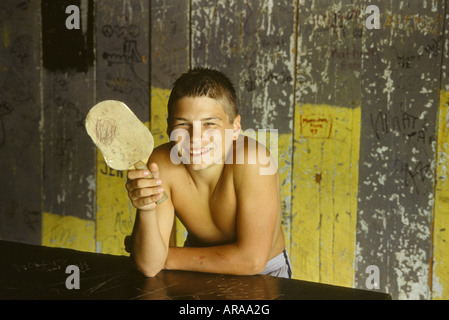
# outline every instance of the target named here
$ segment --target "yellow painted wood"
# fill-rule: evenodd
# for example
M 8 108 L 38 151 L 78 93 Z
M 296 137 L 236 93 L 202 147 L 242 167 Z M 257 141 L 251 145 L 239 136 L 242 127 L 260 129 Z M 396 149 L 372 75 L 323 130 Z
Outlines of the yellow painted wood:
M 438 134 L 436 177 L 435 200 L 433 226 L 433 263 L 432 286 L 432 299 L 449 299 L 449 205 L 449 183 L 448 179 L 449 165 L 449 92 L 441 91 L 440 96 Z
M 168 115 L 167 106 L 169 97 L 171 90 L 151 87 L 151 116 L 150 129 L 153 135 L 155 147 L 159 146 L 169 141 L 169 138 L 166 132 L 167 128 L 167 119 Z
M 361 132 L 361 107 L 352 110 L 347 114 L 349 110 L 343 109 L 341 111 L 349 116 L 347 118 L 343 118 L 337 122 L 336 130 L 336 135 L 339 139 L 343 139 L 344 148 L 343 152 L 347 153 L 348 164 L 336 161 L 334 184 L 333 190 L 335 202 L 334 209 L 337 213 L 334 225 L 334 236 L 338 237 L 334 240 L 333 262 L 336 267 L 334 269 L 334 284 L 350 287 L 353 287 L 355 257 L 356 239 L 357 217 L 357 201 L 359 178 L 360 132 Z M 337 143 L 334 147 L 340 147 Z
M 43 212 L 42 215 L 42 246 L 68 248 L 82 251 L 95 252 L 95 222 L 90 220 L 84 220 L 76 217 L 59 215 L 51 213 Z
M 176 217 L 175 220 L 175 227 L 174 225 L 175 231 L 174 229 L 175 235 L 175 242 L 176 246 L 181 247 L 183 247 L 188 233 L 186 229 L 180 220 Z
M 360 127 L 361 107 L 353 109 L 326 105 L 305 104 L 297 106 L 295 117 L 294 150 L 292 208 L 291 257 L 295 278 L 350 287 L 353 287 L 357 206 L 358 172 Z

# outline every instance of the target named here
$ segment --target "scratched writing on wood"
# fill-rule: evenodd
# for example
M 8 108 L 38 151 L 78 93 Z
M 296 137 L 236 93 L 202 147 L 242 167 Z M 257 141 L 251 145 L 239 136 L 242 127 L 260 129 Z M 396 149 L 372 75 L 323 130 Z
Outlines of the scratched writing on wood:
M 345 39 L 351 36 L 358 38 L 362 37 L 366 17 L 364 8 L 350 8 L 335 10 L 330 8 L 324 12 L 314 13 L 305 17 L 304 22 L 304 26 L 305 34 L 311 34 L 318 32 L 328 31 L 339 39 Z M 415 32 L 438 34 L 445 17 L 437 13 L 433 15 L 416 14 L 410 15 L 395 13 L 393 14 L 383 14 L 381 18 L 381 28 L 385 29 L 389 28 L 394 29 L 403 30 L 408 33 Z
M 76 265 L 80 270 L 81 272 L 85 272 L 91 269 L 90 268 L 86 261 L 77 259 L 73 261 L 70 259 L 57 259 L 53 260 L 45 260 L 32 262 L 28 262 L 23 264 L 13 264 L 18 272 L 28 272 L 33 271 L 44 272 L 48 272 L 64 270 L 66 269 L 67 265 L 72 264 Z
M 424 124 L 425 119 L 419 116 L 407 112 L 403 112 L 399 115 L 392 115 L 382 111 L 380 111 L 376 114 L 370 113 L 371 127 L 375 136 L 378 140 L 382 140 L 383 137 L 387 135 L 403 136 L 406 140 L 406 142 L 414 142 L 418 144 L 432 144 L 435 136 L 427 134 Z
M 58 246 L 69 248 L 71 248 L 76 241 L 77 236 L 77 232 L 72 230 L 72 228 L 59 225 L 55 225 L 49 230 L 50 234 L 50 244 L 55 243 L 53 244 L 58 244 Z
M 309 114 L 307 115 L 300 115 L 300 124 L 301 136 L 305 138 L 321 138 L 328 139 L 331 137 L 332 129 L 332 124 L 333 122 L 331 116 L 325 116 Z
M 423 189 L 422 184 L 426 179 L 431 179 L 433 175 L 433 171 L 429 163 L 424 163 L 420 161 L 416 164 L 411 164 L 408 162 L 397 159 L 394 161 L 394 165 L 398 173 L 400 173 L 402 177 L 405 186 L 409 186 L 413 187 L 417 195 L 421 194 L 426 195 L 421 189 Z

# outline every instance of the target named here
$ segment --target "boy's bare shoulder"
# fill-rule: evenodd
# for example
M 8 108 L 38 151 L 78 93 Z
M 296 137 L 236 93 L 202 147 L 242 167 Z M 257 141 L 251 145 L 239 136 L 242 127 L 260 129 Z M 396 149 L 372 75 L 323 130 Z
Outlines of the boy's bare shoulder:
M 234 164 L 237 164 L 234 169 L 235 173 L 240 174 L 252 172 L 253 174 L 272 175 L 277 174 L 277 169 L 275 160 L 270 153 L 270 150 L 265 145 L 250 137 L 241 135 L 236 142 L 234 152 Z
M 172 148 L 172 144 L 170 143 L 165 143 L 155 148 L 152 153 L 149 160 L 149 164 L 151 162 L 158 164 L 159 168 L 165 168 L 175 166 L 171 160 L 170 157 L 170 152 Z
M 173 147 L 171 143 L 166 143 L 161 145 L 154 149 L 152 155 L 150 156 L 149 163 L 156 163 L 158 166 L 161 173 L 163 173 L 163 176 L 168 177 L 171 173 L 175 173 L 180 170 L 182 166 L 176 165 L 172 162 L 170 156 L 170 152 Z
M 244 151 L 246 156 L 250 156 L 257 155 L 259 148 L 264 151 L 269 152 L 265 145 L 261 143 L 255 139 L 251 137 L 243 135 L 239 135 L 238 140 L 236 142 L 236 152 L 240 152 Z
M 170 156 L 170 152 L 173 147 L 171 143 L 166 143 L 161 145 L 154 149 L 152 154 L 150 157 L 148 164 L 152 163 L 156 163 L 159 168 L 159 176 L 165 186 L 169 188 L 175 183 L 180 176 L 184 176 L 183 171 L 185 166 L 174 164 L 171 160 Z

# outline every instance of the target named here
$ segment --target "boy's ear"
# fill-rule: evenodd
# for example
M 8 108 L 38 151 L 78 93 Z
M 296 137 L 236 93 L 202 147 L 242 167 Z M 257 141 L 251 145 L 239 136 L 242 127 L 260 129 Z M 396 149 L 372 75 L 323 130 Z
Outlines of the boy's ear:
M 241 116 L 237 114 L 233 122 L 233 138 L 235 141 L 239 137 L 241 129 Z

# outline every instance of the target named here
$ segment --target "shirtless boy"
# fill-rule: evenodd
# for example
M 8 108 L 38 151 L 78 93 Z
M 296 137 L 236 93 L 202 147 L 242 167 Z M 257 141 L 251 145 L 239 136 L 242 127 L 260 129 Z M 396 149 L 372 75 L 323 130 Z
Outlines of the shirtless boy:
M 285 249 L 284 236 L 281 224 L 281 215 L 279 176 L 277 171 L 273 174 L 260 174 L 270 165 L 259 160 L 258 153 L 262 152 L 269 156 L 269 151 L 262 145 L 239 134 L 241 129 L 240 116 L 237 111 L 235 89 L 227 77 L 219 71 L 203 68 L 196 68 L 184 74 L 175 82 L 168 104 L 168 133 L 172 141 L 157 148 L 153 152 L 148 163 L 148 170 L 129 170 L 126 186 L 130 200 L 137 209 L 136 220 L 130 242 L 132 254 L 136 266 L 145 276 L 153 277 L 163 270 L 181 270 L 240 275 L 268 274 L 280 277 L 291 278 L 291 269 Z M 175 214 L 188 230 L 188 237 L 184 247 L 168 247 Z M 155 204 L 162 196 L 164 190 L 169 197 L 160 204 Z M 150 170 L 154 178 L 147 179 Z M 245 161 L 238 161 L 239 154 Z

